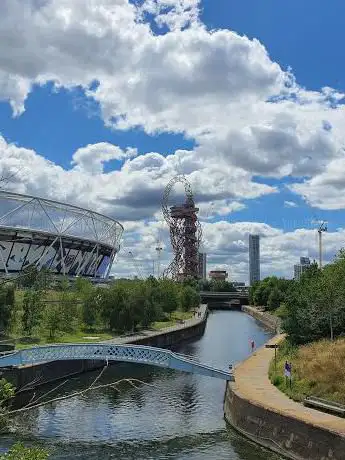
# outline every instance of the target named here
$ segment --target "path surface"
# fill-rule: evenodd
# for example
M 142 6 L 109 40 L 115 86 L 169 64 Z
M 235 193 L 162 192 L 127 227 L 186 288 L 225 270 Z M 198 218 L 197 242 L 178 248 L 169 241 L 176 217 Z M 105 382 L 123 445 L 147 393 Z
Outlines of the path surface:
M 269 364 L 274 355 L 274 349 L 268 349 L 264 347 L 254 352 L 252 356 L 245 361 L 235 366 L 235 382 L 232 387 L 238 395 L 252 403 L 282 415 L 289 416 L 315 426 L 320 427 L 339 434 L 345 437 L 345 419 L 305 407 L 301 404 L 290 399 L 274 386 L 269 380 L 268 376 Z M 278 343 L 283 337 L 283 335 L 277 335 L 267 343 L 271 344 Z
M 186 320 L 182 323 L 174 325 L 169 327 L 156 330 L 146 330 L 136 334 L 129 335 L 117 337 L 103 342 L 106 343 L 123 344 L 129 344 L 140 339 L 151 337 L 174 331 L 179 330 L 193 326 L 198 324 L 203 321 L 207 310 L 207 305 L 202 303 L 193 318 Z M 198 317 L 198 313 L 200 313 L 200 317 Z

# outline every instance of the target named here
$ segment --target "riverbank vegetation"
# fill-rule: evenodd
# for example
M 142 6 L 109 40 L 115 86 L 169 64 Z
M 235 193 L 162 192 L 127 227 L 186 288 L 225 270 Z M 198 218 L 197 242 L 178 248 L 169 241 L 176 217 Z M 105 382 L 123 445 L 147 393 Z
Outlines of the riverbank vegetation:
M 315 396 L 343 404 L 345 404 L 345 394 L 344 390 L 345 374 L 344 366 L 345 358 L 345 339 L 340 338 L 332 341 L 325 339 L 305 345 L 299 346 L 294 346 L 286 341 L 282 344 L 277 354 L 277 366 L 275 367 L 274 359 L 270 362 L 269 376 L 272 382 L 282 391 L 295 400 L 302 401 L 307 396 Z M 286 361 L 292 363 L 292 378 L 290 384 L 290 379 L 284 378 L 284 365 Z
M 49 456 L 48 452 L 44 449 L 39 447 L 26 447 L 21 443 L 17 443 L 11 447 L 8 451 L 0 456 L 0 460 L 46 460 Z
M 3 284 L 0 288 L 0 329 L 2 334 L 14 339 L 19 347 L 26 347 L 30 344 L 57 342 L 85 342 L 95 340 L 106 340 L 125 333 L 132 333 L 145 328 L 159 329 L 170 326 L 193 316 L 193 310 L 200 305 L 200 297 L 194 283 L 176 283 L 167 279 L 158 280 L 152 277 L 146 280 L 121 280 L 106 286 L 94 286 L 87 280 L 79 278 L 71 285 L 67 280 L 54 281 L 48 271 L 37 272 L 33 269 L 28 276 L 22 277 L 17 284 L 13 283 Z
M 274 314 L 280 316 L 282 331 L 286 333 L 286 339 L 279 349 L 276 371 L 273 359 L 270 368 L 270 377 L 272 382 L 283 391 L 295 399 L 301 400 L 310 395 L 319 397 L 345 404 L 345 373 L 344 369 L 345 351 L 345 251 L 341 250 L 332 262 L 320 270 L 315 262 L 303 273 L 299 281 L 288 280 L 266 279 L 252 287 L 250 295 L 252 303 L 264 305 L 273 296 L 280 299 L 267 307 Z M 283 374 L 285 360 L 292 363 L 292 381 L 286 381 Z M 286 290 L 278 288 L 287 286 Z

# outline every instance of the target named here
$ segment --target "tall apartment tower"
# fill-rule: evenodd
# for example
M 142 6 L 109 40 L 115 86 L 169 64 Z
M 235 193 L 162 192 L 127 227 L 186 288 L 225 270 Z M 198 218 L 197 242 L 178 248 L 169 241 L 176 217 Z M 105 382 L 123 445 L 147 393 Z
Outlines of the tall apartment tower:
M 299 281 L 303 272 L 309 268 L 311 264 L 310 261 L 309 257 L 300 257 L 300 264 L 298 264 L 294 265 L 294 279 L 297 281 Z
M 206 258 L 207 257 L 206 253 L 203 253 L 199 252 L 198 257 L 198 274 L 200 279 L 205 280 L 206 280 L 206 274 L 207 272 L 206 267 L 207 263 Z
M 260 281 L 260 235 L 254 235 L 250 234 L 249 237 L 249 282 L 252 286 L 256 281 Z

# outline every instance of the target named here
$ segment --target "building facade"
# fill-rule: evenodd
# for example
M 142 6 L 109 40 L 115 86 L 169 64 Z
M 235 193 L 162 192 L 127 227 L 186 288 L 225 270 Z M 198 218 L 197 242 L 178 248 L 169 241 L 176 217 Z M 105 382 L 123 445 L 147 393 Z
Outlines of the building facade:
M 200 279 L 205 280 L 206 280 L 207 268 L 207 257 L 206 253 L 203 253 L 199 252 L 198 257 L 198 274 Z
M 294 266 L 294 279 L 297 281 L 299 281 L 303 272 L 309 268 L 311 264 L 310 261 L 311 260 L 307 257 L 300 257 L 300 263 L 295 265 Z
M 211 280 L 224 281 L 228 278 L 228 273 L 224 270 L 214 270 L 209 272 L 209 276 Z
M 260 281 L 260 236 L 251 234 L 249 237 L 249 282 L 252 286 L 255 282 Z

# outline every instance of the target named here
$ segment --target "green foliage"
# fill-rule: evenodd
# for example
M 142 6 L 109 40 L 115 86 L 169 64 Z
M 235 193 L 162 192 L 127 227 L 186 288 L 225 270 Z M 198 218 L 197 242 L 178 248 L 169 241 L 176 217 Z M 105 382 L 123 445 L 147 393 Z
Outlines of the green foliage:
M 11 447 L 8 452 L 0 456 L 0 460 L 46 460 L 49 456 L 46 450 L 39 447 L 33 447 L 27 448 L 21 443 L 17 443 Z
M 8 422 L 8 402 L 14 397 L 15 393 L 15 389 L 13 385 L 6 380 L 6 379 L 2 378 L 1 380 L 0 378 L 0 428 L 5 428 Z
M 92 290 L 92 286 L 91 282 L 87 279 L 80 277 L 76 277 L 73 287 L 76 292 L 81 295 L 85 295 L 86 294 Z
M 92 329 L 97 325 L 102 309 L 103 297 L 104 291 L 100 288 L 92 288 L 89 292 L 85 293 L 83 301 L 83 305 L 82 314 L 83 321 L 87 328 Z
M 43 267 L 40 271 L 35 265 L 30 265 L 25 267 L 20 275 L 17 280 L 17 285 L 22 288 L 32 288 L 38 290 L 45 290 L 49 288 L 52 284 L 53 280 L 52 273 L 47 269 Z
M 210 283 L 210 290 L 214 292 L 236 292 L 236 289 L 231 282 L 220 280 L 212 280 Z
M 38 270 L 36 266 L 34 265 L 29 265 L 23 269 L 21 274 L 18 278 L 17 281 L 18 286 L 24 288 L 32 288 L 34 285 L 37 279 L 38 275 Z
M 301 344 L 325 338 L 333 339 L 342 334 L 345 328 L 345 252 L 341 250 L 334 262 L 324 267 L 321 272 L 314 263 L 310 269 L 303 273 L 299 282 L 295 282 L 286 294 L 284 301 L 286 311 L 283 320 L 282 328 L 288 334 L 291 341 L 297 344 Z
M 181 290 L 180 295 L 180 299 L 181 307 L 183 311 L 189 311 L 189 310 L 197 308 L 200 304 L 200 297 L 199 293 L 195 291 L 192 287 L 188 286 L 186 286 Z
M 184 283 L 180 283 L 165 279 L 157 279 L 151 277 L 146 280 L 118 280 L 105 287 L 92 285 L 87 279 L 79 278 L 71 285 L 64 279 L 55 283 L 55 289 L 44 290 L 36 288 L 37 284 L 30 288 L 16 292 L 15 313 L 11 316 L 17 319 L 11 319 L 11 327 L 17 337 L 21 338 L 19 344 L 29 339 L 37 343 L 44 341 L 65 341 L 65 337 L 75 337 L 79 340 L 84 338 L 84 334 L 91 331 L 100 336 L 122 333 L 150 327 L 154 323 L 177 322 L 174 312 L 183 309 L 187 311 L 198 306 L 200 302 L 198 284 L 193 280 L 189 280 Z M 13 298 L 13 291 L 8 290 L 8 298 Z M 1 290 L 0 292 L 0 321 L 1 319 Z
M 276 277 L 272 276 L 273 277 L 268 277 L 261 281 L 257 282 L 250 287 L 249 294 L 249 299 L 251 305 L 268 307 L 269 310 L 274 310 L 279 308 L 281 302 L 283 302 L 289 290 L 294 283 L 294 281 Z
M 271 310 L 275 310 L 279 308 L 280 307 L 280 303 L 283 299 L 283 294 L 279 291 L 278 287 L 274 287 L 271 291 L 268 298 L 267 305 L 268 309 Z
M 8 400 L 14 397 L 15 391 L 15 389 L 12 384 L 7 381 L 6 379 L 2 378 L 0 380 L 0 404 L 3 404 L 3 402 Z
M 43 311 L 42 292 L 32 289 L 25 291 L 23 302 L 23 313 L 22 322 L 23 330 L 26 334 L 31 335 L 35 327 L 39 325 L 43 315 Z
M 10 324 L 12 313 L 14 309 L 15 299 L 15 293 L 13 284 L 6 284 L 0 288 L 0 332 L 8 332 Z

